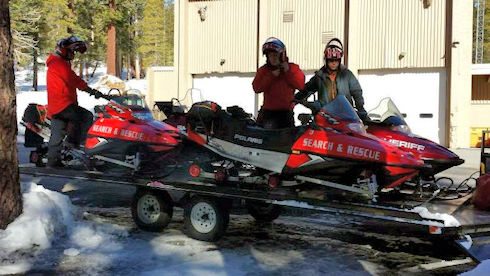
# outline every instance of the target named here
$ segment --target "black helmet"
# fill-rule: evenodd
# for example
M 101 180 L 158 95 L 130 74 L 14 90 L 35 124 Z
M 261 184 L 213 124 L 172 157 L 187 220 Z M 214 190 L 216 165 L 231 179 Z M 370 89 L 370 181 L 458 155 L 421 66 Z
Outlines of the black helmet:
M 86 43 L 77 37 L 73 35 L 72 36 L 58 40 L 57 44 L 56 45 L 57 49 L 57 53 L 61 56 L 66 59 L 68 58 L 68 54 L 69 52 L 73 53 L 78 52 L 83 54 L 87 49 Z

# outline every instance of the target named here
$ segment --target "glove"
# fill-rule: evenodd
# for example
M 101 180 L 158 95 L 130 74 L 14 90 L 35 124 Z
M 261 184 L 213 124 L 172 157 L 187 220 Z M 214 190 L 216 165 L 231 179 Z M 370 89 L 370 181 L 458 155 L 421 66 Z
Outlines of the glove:
M 368 115 L 367 112 L 364 111 L 364 112 L 361 111 L 360 113 L 358 110 L 358 115 L 361 120 L 364 124 L 368 124 L 372 122 L 372 121 Z
M 95 89 L 88 87 L 87 90 L 84 90 L 88 93 L 93 96 L 97 99 L 100 99 L 98 98 L 103 97 L 103 93 Z
M 94 95 L 95 98 L 98 99 L 99 99 L 99 98 L 104 96 L 102 92 L 98 91 L 96 91 Z

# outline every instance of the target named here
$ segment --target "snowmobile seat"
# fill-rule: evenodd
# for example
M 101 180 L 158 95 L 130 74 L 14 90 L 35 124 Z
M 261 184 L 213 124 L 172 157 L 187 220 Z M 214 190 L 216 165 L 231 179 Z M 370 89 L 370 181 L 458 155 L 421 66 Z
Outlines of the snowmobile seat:
M 214 136 L 221 139 L 237 144 L 248 147 L 257 148 L 267 150 L 290 153 L 293 143 L 298 139 L 298 134 L 302 133 L 304 128 L 300 127 L 277 129 L 265 129 L 256 125 L 252 119 L 239 119 L 226 112 L 221 112 L 218 120 L 216 120 L 216 125 L 214 129 Z
M 46 119 L 47 110 L 45 106 L 39 105 L 34 103 L 30 103 L 25 110 L 23 115 L 22 120 L 27 123 L 44 124 Z
M 209 101 L 194 103 L 191 107 L 186 116 L 187 120 L 193 129 L 204 127 L 207 131 L 211 131 L 213 121 L 218 118 L 221 111 L 221 107 L 217 104 L 213 102 Z

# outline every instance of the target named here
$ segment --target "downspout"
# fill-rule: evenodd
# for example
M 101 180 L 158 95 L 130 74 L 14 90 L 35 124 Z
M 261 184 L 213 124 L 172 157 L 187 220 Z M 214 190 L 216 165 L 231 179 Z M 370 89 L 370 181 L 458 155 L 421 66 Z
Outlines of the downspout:
M 174 19 L 174 32 L 175 30 L 175 21 L 177 21 L 178 30 L 177 41 L 177 53 L 176 55 L 178 60 L 177 65 L 177 98 L 180 99 L 180 77 L 181 79 L 180 72 L 181 63 L 180 50 L 180 42 L 181 44 L 180 29 L 181 13 L 180 13 L 182 1 L 178 0 L 177 14 L 178 14 L 177 20 Z M 175 67 L 175 62 L 174 65 Z
M 446 0 L 446 19 L 445 52 L 445 56 L 446 78 L 446 100 L 447 98 L 446 107 L 446 135 L 444 144 L 447 148 L 451 146 L 450 140 L 451 130 L 451 85 L 452 63 L 452 18 L 453 4 L 453 0 Z
M 260 49 L 259 51 L 260 45 L 260 19 L 260 0 L 257 0 L 257 27 L 256 50 L 256 73 L 259 67 L 259 65 Z M 258 105 L 259 95 L 256 93 L 254 93 L 254 115 L 257 116 L 258 116 Z
M 345 0 L 344 23 L 344 45 L 343 49 L 344 55 L 344 65 L 346 66 L 348 65 L 348 61 L 349 37 L 349 25 L 350 5 L 350 0 Z

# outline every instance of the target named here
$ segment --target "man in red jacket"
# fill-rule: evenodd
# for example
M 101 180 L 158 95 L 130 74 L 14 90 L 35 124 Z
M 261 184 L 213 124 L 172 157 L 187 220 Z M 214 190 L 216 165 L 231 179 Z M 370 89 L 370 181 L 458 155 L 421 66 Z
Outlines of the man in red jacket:
M 87 48 L 85 43 L 74 36 L 69 37 L 58 41 L 55 52 L 49 56 L 46 62 L 48 68 L 47 75 L 48 111 L 48 117 L 51 118 L 51 134 L 48 146 L 48 167 L 62 167 L 61 158 L 61 151 L 63 140 L 66 134 L 65 146 L 79 148 L 81 142 L 84 142 L 88 130 L 93 122 L 93 116 L 91 112 L 79 106 L 78 106 L 76 89 L 84 90 L 97 98 L 101 96 L 101 92 L 89 87 L 85 81 L 78 76 L 71 68 L 71 62 L 76 52 L 84 53 Z
M 302 90 L 305 84 L 305 77 L 298 65 L 288 61 L 285 45 L 277 38 L 272 37 L 267 39 L 262 48 L 263 53 L 267 60 L 266 64 L 259 68 L 252 83 L 255 93 L 264 93 L 264 103 L 259 113 L 257 120 L 257 124 L 265 128 L 284 128 L 294 126 L 293 109 L 294 105 L 292 104 L 295 89 Z

